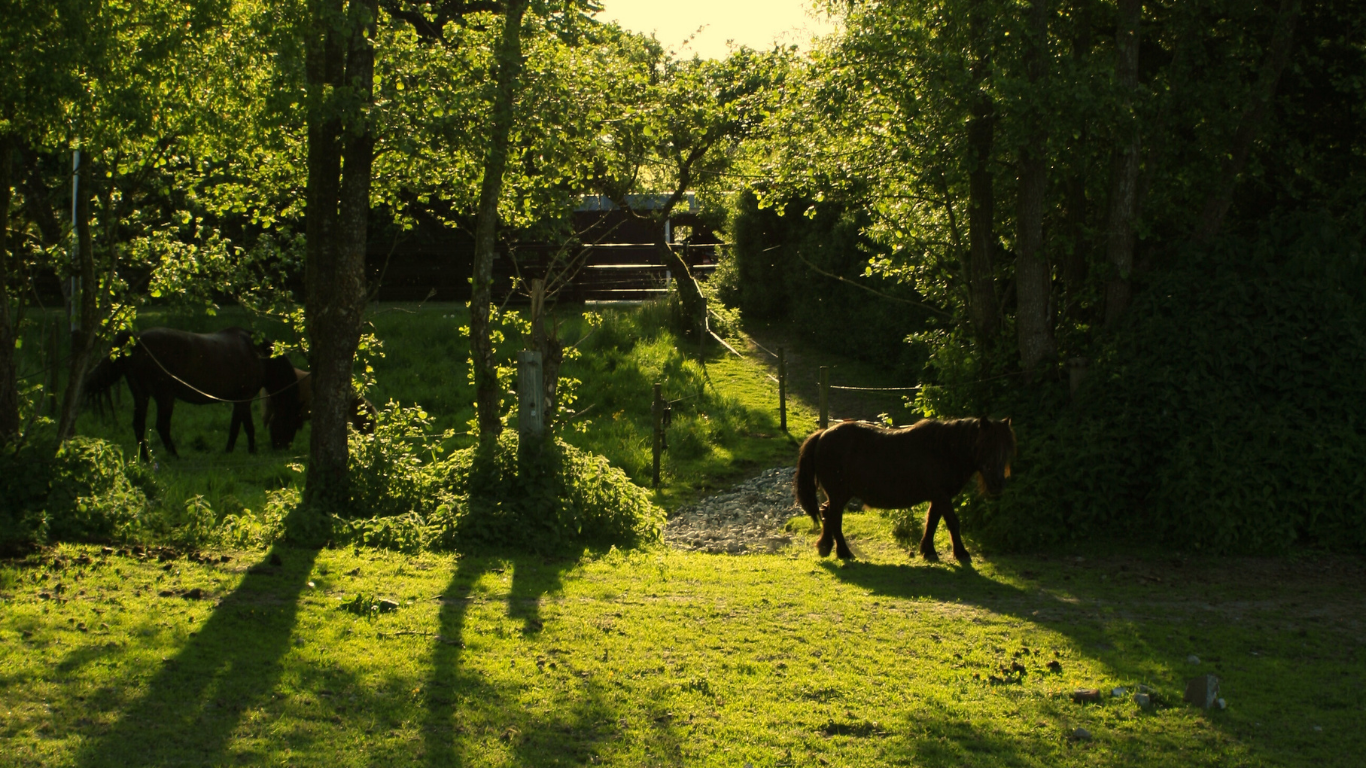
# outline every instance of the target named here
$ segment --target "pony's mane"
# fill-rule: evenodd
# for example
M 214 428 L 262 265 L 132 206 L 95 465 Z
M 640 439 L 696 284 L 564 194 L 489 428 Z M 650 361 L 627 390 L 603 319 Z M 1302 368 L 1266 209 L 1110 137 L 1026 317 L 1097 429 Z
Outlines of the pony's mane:
M 932 429 L 939 432 L 945 436 L 944 440 L 949 451 L 954 455 L 970 459 L 975 455 L 976 447 L 980 429 L 980 422 L 975 417 L 949 420 L 927 419 L 912 425 L 908 429 Z

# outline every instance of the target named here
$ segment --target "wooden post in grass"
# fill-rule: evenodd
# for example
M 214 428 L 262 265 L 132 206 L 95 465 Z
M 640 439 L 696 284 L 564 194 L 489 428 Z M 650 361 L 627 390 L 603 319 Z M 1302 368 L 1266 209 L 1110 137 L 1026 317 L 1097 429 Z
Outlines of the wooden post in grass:
M 652 418 L 653 426 L 653 454 L 652 487 L 658 488 L 660 481 L 660 467 L 663 444 L 663 419 L 664 405 L 662 395 L 662 385 L 656 382 L 653 386 Z
M 829 388 L 829 370 L 827 366 L 821 366 L 819 369 L 820 383 L 819 400 L 819 427 L 821 430 L 828 428 L 829 414 L 828 404 Z
M 786 388 L 786 376 L 785 353 L 784 348 L 780 347 L 778 351 L 778 387 L 779 403 L 780 429 L 785 432 L 787 431 Z
M 519 446 L 524 449 L 540 440 L 544 432 L 544 388 L 542 384 L 542 367 L 541 352 L 533 350 L 518 351 L 518 394 Z

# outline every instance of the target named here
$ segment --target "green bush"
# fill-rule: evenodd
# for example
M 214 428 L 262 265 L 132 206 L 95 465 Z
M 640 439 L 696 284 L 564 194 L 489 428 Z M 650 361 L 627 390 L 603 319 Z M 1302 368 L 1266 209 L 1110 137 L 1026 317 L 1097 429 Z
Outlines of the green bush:
M 150 470 L 143 464 L 127 462 L 118 446 L 106 440 L 78 437 L 68 440 L 53 456 L 49 445 L 35 445 L 14 453 L 0 453 L 0 549 L 15 550 L 57 541 L 106 542 L 132 537 L 151 512 L 158 490 Z
M 1013 477 L 1000 501 L 964 500 L 967 529 L 1000 546 L 1021 547 L 1055 544 L 1073 538 L 1102 536 L 1218 553 L 1278 552 L 1297 542 L 1352 549 L 1366 548 L 1366 476 L 1360 464 L 1366 453 L 1366 402 L 1361 393 L 1366 374 L 1366 313 L 1352 286 L 1327 268 L 1346 257 L 1318 253 L 1324 268 L 1265 245 L 1192 256 L 1185 266 L 1157 279 L 1135 302 L 1127 325 L 1102 348 L 1074 406 L 1067 406 L 1059 384 L 1050 392 L 1030 391 L 996 410 L 1014 410 L 1020 449 Z
M 332 543 L 383 548 L 406 552 L 426 550 L 461 550 L 476 546 L 553 551 L 577 547 L 633 546 L 657 541 L 663 514 L 652 504 L 647 493 L 604 458 L 589 454 L 557 440 L 545 444 L 534 456 L 518 452 L 516 431 L 507 430 L 496 444 L 457 451 L 444 460 L 437 456 L 442 435 L 430 433 L 430 420 L 419 408 L 403 409 L 392 403 L 380 412 L 375 434 L 351 436 L 352 503 L 349 515 L 327 515 L 327 525 Z
M 441 503 L 438 471 L 436 467 L 441 441 L 445 436 L 432 433 L 432 420 L 420 407 L 404 408 L 392 401 L 378 412 L 375 430 L 370 434 L 360 434 L 352 430 L 349 438 L 352 511 L 359 516 L 388 518 L 411 513 L 424 514 L 433 510 Z
M 449 508 L 453 528 L 448 535 L 462 548 L 473 545 L 525 548 L 537 551 L 554 551 L 583 546 L 599 548 L 648 544 L 659 540 L 664 514 L 651 502 L 649 495 L 603 457 L 586 453 L 559 440 L 549 441 L 527 455 L 519 451 L 517 435 L 509 430 L 494 444 L 459 451 L 447 462 L 446 489 L 461 502 Z

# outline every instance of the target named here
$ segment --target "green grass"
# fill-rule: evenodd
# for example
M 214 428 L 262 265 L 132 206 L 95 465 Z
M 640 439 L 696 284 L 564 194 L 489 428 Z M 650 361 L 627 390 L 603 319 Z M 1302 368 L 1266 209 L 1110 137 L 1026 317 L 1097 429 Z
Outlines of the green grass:
M 970 569 L 912 561 L 892 543 L 886 518 L 862 512 L 845 523 L 861 560 L 846 564 L 816 559 L 808 540 L 776 555 L 729 557 L 656 550 L 552 561 L 526 556 L 415 556 L 341 550 L 232 553 L 229 562 L 158 561 L 69 546 L 0 567 L 0 763 L 17 766 L 226 765 L 849 765 L 986 766 L 1356 765 L 1366 743 L 1358 718 L 1364 703 L 1359 562 L 1174 561 L 1169 556 L 989 557 Z M 1204 712 L 1181 703 L 1184 678 L 1207 671 L 1219 675 L 1228 710 Z M 1147 712 L 1108 691 L 1151 685 L 1161 705 Z M 359 616 L 340 606 L 394 599 L 397 611 Z M 1101 704 L 1076 704 L 1068 694 L 1083 687 L 1105 690 Z M 1091 742 L 1065 738 L 1079 726 L 1095 735 Z
M 523 555 L 415 555 L 343 549 L 228 552 L 228 561 L 144 558 L 67 545 L 0 565 L 0 765 L 715 765 L 986 766 L 1356 765 L 1366 745 L 1358 720 L 1366 699 L 1360 560 L 1189 560 L 1178 555 L 1077 549 L 1066 556 L 979 556 L 975 570 L 911 560 L 893 541 L 890 518 L 873 512 L 848 515 L 845 528 L 860 559 L 847 565 L 815 558 L 804 517 L 789 524 L 800 542 L 780 554 L 727 557 L 655 549 L 553 560 Z M 705 368 L 681 353 L 648 309 L 608 317 L 564 372 L 580 381 L 576 409 L 591 406 L 592 427 L 566 435 L 648 483 L 649 385 L 660 380 L 676 410 L 659 503 L 669 509 L 757 469 L 791 462 L 797 441 L 776 429 L 775 392 L 756 364 L 714 351 Z M 449 306 L 403 305 L 373 315 L 386 355 L 375 361 L 374 399 L 423 404 L 442 427 L 463 431 L 472 415 L 462 312 Z M 299 484 L 304 437 L 292 453 L 222 454 L 228 409 L 180 406 L 174 424 L 183 459 L 157 461 L 167 500 L 203 494 L 221 514 L 264 505 L 267 490 Z M 1203 712 L 1180 702 L 1185 678 L 1208 672 L 1220 676 L 1228 710 Z M 80 430 L 132 444 L 127 397 L 116 421 L 83 418 Z M 246 319 L 146 316 L 145 321 L 206 330 Z M 1160 706 L 1146 712 L 1108 691 L 1152 687 Z M 814 428 L 814 413 L 799 402 L 788 417 L 794 437 Z M 1076 704 L 1068 694 L 1083 686 L 1107 692 L 1101 704 Z M 391 598 L 399 609 L 358 616 L 343 605 L 370 606 Z M 590 331 L 569 318 L 563 335 L 572 342 Z M 1079 726 L 1095 735 L 1090 742 L 1066 738 Z

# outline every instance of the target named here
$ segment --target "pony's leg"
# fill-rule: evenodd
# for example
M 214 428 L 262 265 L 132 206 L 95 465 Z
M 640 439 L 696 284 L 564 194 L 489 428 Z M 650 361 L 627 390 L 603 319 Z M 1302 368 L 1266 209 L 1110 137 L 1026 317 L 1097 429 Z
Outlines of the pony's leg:
M 173 396 L 158 396 L 156 399 L 157 411 L 156 428 L 163 445 L 171 455 L 178 458 L 178 453 L 171 438 L 170 425 L 175 400 Z
M 255 431 L 252 415 L 252 406 L 250 402 L 247 403 L 239 403 L 235 405 L 235 410 L 241 410 L 241 421 L 246 434 L 249 453 L 256 453 Z
M 959 518 L 950 506 L 946 506 L 942 514 L 943 518 L 951 536 L 954 556 L 960 563 L 965 565 L 970 564 L 971 559 L 961 539 Z
M 846 498 L 833 514 L 834 516 L 834 525 L 835 553 L 837 557 L 842 560 L 849 560 L 854 558 L 853 554 L 848 546 L 842 531 L 842 518 L 849 499 Z
M 920 553 L 925 560 L 932 562 L 939 560 L 934 544 L 934 538 L 937 530 L 939 519 L 947 504 L 940 501 L 932 501 L 929 508 L 919 549 Z
M 233 408 L 229 436 L 226 451 L 230 453 L 233 451 L 240 428 L 245 430 L 247 436 L 249 453 L 255 453 L 254 426 L 251 416 L 250 403 L 234 403 Z
M 145 439 L 148 404 L 148 398 L 145 394 L 134 392 L 134 405 L 133 428 L 139 451 L 139 456 L 142 461 L 150 461 L 150 456 Z
M 822 533 L 816 544 L 819 556 L 824 557 L 829 555 L 834 546 L 834 539 L 832 533 L 832 525 L 830 517 L 830 502 L 827 500 L 820 508 L 820 513 L 822 520 Z
M 817 543 L 818 554 L 822 557 L 828 556 L 833 548 L 838 558 L 849 559 L 852 555 L 844 539 L 842 531 L 842 519 L 844 508 L 848 503 L 850 496 L 846 493 L 831 493 L 827 490 L 827 501 L 821 506 L 822 524 L 822 534 Z
M 228 440 L 226 450 L 227 454 L 233 452 L 241 423 L 241 417 L 239 411 L 238 404 L 233 404 Z

